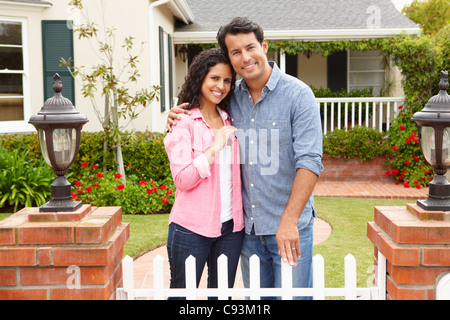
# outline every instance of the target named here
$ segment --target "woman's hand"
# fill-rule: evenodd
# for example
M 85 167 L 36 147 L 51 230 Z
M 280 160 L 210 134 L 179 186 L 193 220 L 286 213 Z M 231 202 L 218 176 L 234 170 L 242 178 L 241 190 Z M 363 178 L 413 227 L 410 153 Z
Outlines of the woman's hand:
M 215 158 L 218 154 L 225 146 L 226 145 L 228 140 L 232 134 L 238 130 L 235 127 L 231 126 L 224 126 L 217 130 L 216 129 L 215 135 L 215 139 L 213 143 L 209 149 L 205 152 L 205 156 L 207 157 L 209 164 L 213 163 Z

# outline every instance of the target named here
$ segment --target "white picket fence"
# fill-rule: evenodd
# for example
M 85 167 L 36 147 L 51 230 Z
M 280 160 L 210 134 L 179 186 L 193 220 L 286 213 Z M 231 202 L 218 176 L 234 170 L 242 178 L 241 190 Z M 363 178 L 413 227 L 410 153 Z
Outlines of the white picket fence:
M 400 112 L 399 106 L 403 105 L 405 97 L 356 97 L 354 98 L 317 98 L 317 104 L 321 111 L 323 124 L 323 132 L 325 135 L 328 131 L 332 131 L 336 128 L 341 129 L 345 128 L 347 130 L 356 126 L 364 126 L 376 129 L 380 131 L 388 130 L 392 121 Z
M 314 255 L 313 260 L 313 288 L 292 288 L 292 267 L 282 262 L 282 283 L 281 288 L 260 288 L 260 279 L 259 258 L 255 255 L 250 258 L 250 288 L 228 288 L 227 271 L 227 256 L 221 255 L 218 259 L 218 288 L 196 288 L 196 281 L 195 258 L 191 256 L 186 260 L 186 288 L 180 289 L 171 289 L 164 282 L 164 259 L 159 255 L 153 260 L 153 277 L 154 281 L 152 289 L 134 289 L 134 278 L 133 259 L 127 255 L 122 261 L 123 279 L 123 287 L 117 290 L 117 300 L 130 300 L 148 298 L 152 298 L 156 300 L 162 300 L 168 297 L 185 297 L 189 300 L 208 297 L 216 297 L 220 300 L 225 300 L 229 298 L 248 298 L 255 301 L 265 296 L 278 296 L 285 300 L 289 300 L 297 296 L 311 296 L 316 300 L 323 300 L 327 297 L 343 297 L 348 300 L 385 300 L 386 268 L 386 258 L 378 251 L 378 264 L 375 277 L 377 282 L 374 286 L 365 288 L 357 288 L 356 259 L 350 254 L 345 257 L 345 288 L 325 288 L 324 258 L 320 255 Z

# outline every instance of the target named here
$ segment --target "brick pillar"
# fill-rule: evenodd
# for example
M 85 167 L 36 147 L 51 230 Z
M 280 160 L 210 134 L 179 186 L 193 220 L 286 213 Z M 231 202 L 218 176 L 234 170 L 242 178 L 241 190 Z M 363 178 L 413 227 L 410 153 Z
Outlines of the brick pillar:
M 441 278 L 450 273 L 450 218 L 448 212 L 432 212 L 423 210 L 415 204 L 407 204 L 407 207 L 375 207 L 374 222 L 368 222 L 367 234 L 375 247 L 375 258 L 379 250 L 387 259 L 386 298 L 396 300 L 431 300 L 435 299 L 436 286 Z
M 124 245 L 129 237 L 129 224 L 122 222 L 122 212 L 121 207 L 93 207 L 84 204 L 80 209 L 74 212 L 41 213 L 38 208 L 25 208 L 0 222 L 0 300 L 23 300 L 27 299 L 38 300 L 67 300 L 71 299 L 98 300 L 115 299 L 115 290 L 122 282 L 122 270 L 121 263 Z

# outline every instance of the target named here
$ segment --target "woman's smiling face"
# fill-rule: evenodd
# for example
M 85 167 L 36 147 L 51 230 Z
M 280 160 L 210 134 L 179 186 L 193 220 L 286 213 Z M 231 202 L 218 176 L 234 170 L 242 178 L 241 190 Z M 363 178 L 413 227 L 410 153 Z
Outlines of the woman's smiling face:
M 223 63 L 218 63 L 210 68 L 209 72 L 205 77 L 203 81 L 201 90 L 202 92 L 202 106 L 215 106 L 221 102 L 228 94 L 230 90 L 231 86 L 232 76 L 231 69 L 230 65 Z

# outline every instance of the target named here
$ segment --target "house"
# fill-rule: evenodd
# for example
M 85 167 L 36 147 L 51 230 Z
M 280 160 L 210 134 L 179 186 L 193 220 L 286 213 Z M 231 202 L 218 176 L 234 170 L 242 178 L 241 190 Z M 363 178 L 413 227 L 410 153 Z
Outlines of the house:
M 390 0 L 358 0 L 354 1 L 348 0 L 335 1 L 323 0 L 270 0 L 260 1 L 254 0 L 242 1 L 238 0 L 216 1 L 188 0 L 189 5 L 195 17 L 195 22 L 191 24 L 177 23 L 173 37 L 175 45 L 186 43 L 205 43 L 214 42 L 218 29 L 236 16 L 246 16 L 259 23 L 263 29 L 267 40 L 279 40 L 288 39 L 302 41 L 332 41 L 345 39 L 354 40 L 387 37 L 403 33 L 420 33 L 419 27 L 396 9 Z M 343 89 L 349 90 L 373 86 L 375 95 L 379 93 L 385 78 L 385 70 L 380 52 L 344 51 L 327 57 L 315 54 L 292 56 L 272 54 L 272 58 L 288 73 L 299 78 L 310 85 L 336 90 Z
M 249 1 L 225 0 L 135 0 L 128 2 L 117 0 L 85 0 L 83 3 L 91 19 L 99 25 L 114 26 L 117 45 L 116 61 L 121 60 L 120 43 L 127 36 L 133 36 L 138 47 L 142 43 L 138 66 L 141 75 L 135 89 L 158 85 L 162 86 L 160 99 L 144 110 L 128 129 L 163 131 L 168 111 L 176 100 L 192 57 L 199 50 L 196 44 L 215 43 L 217 30 L 236 16 L 247 16 L 262 25 L 267 40 L 280 40 L 285 39 L 315 41 L 353 40 L 386 37 L 402 33 L 420 33 L 419 27 L 398 11 L 390 0 L 281 0 Z M 34 127 L 28 124 L 28 118 L 39 111 L 45 100 L 52 95 L 52 76 L 57 72 L 61 75 L 64 87 L 63 95 L 71 100 L 80 112 L 86 115 L 90 120 L 83 130 L 94 131 L 102 130 L 91 102 L 82 96 L 80 83 L 73 79 L 67 69 L 59 66 L 61 57 L 73 59 L 75 65 L 89 67 L 99 62 L 98 49 L 90 40 L 79 39 L 72 26 L 84 21 L 81 13 L 70 9 L 68 0 L 0 0 L 0 133 L 34 131 Z M 386 68 L 382 64 L 382 56 L 377 52 L 346 51 L 326 57 L 316 54 L 290 56 L 280 52 L 270 52 L 270 58 L 276 60 L 282 70 L 297 77 L 315 87 L 351 89 L 370 86 L 378 93 L 386 76 Z M 98 104 L 102 103 L 102 97 L 98 95 Z M 393 96 L 402 94 L 401 90 Z

